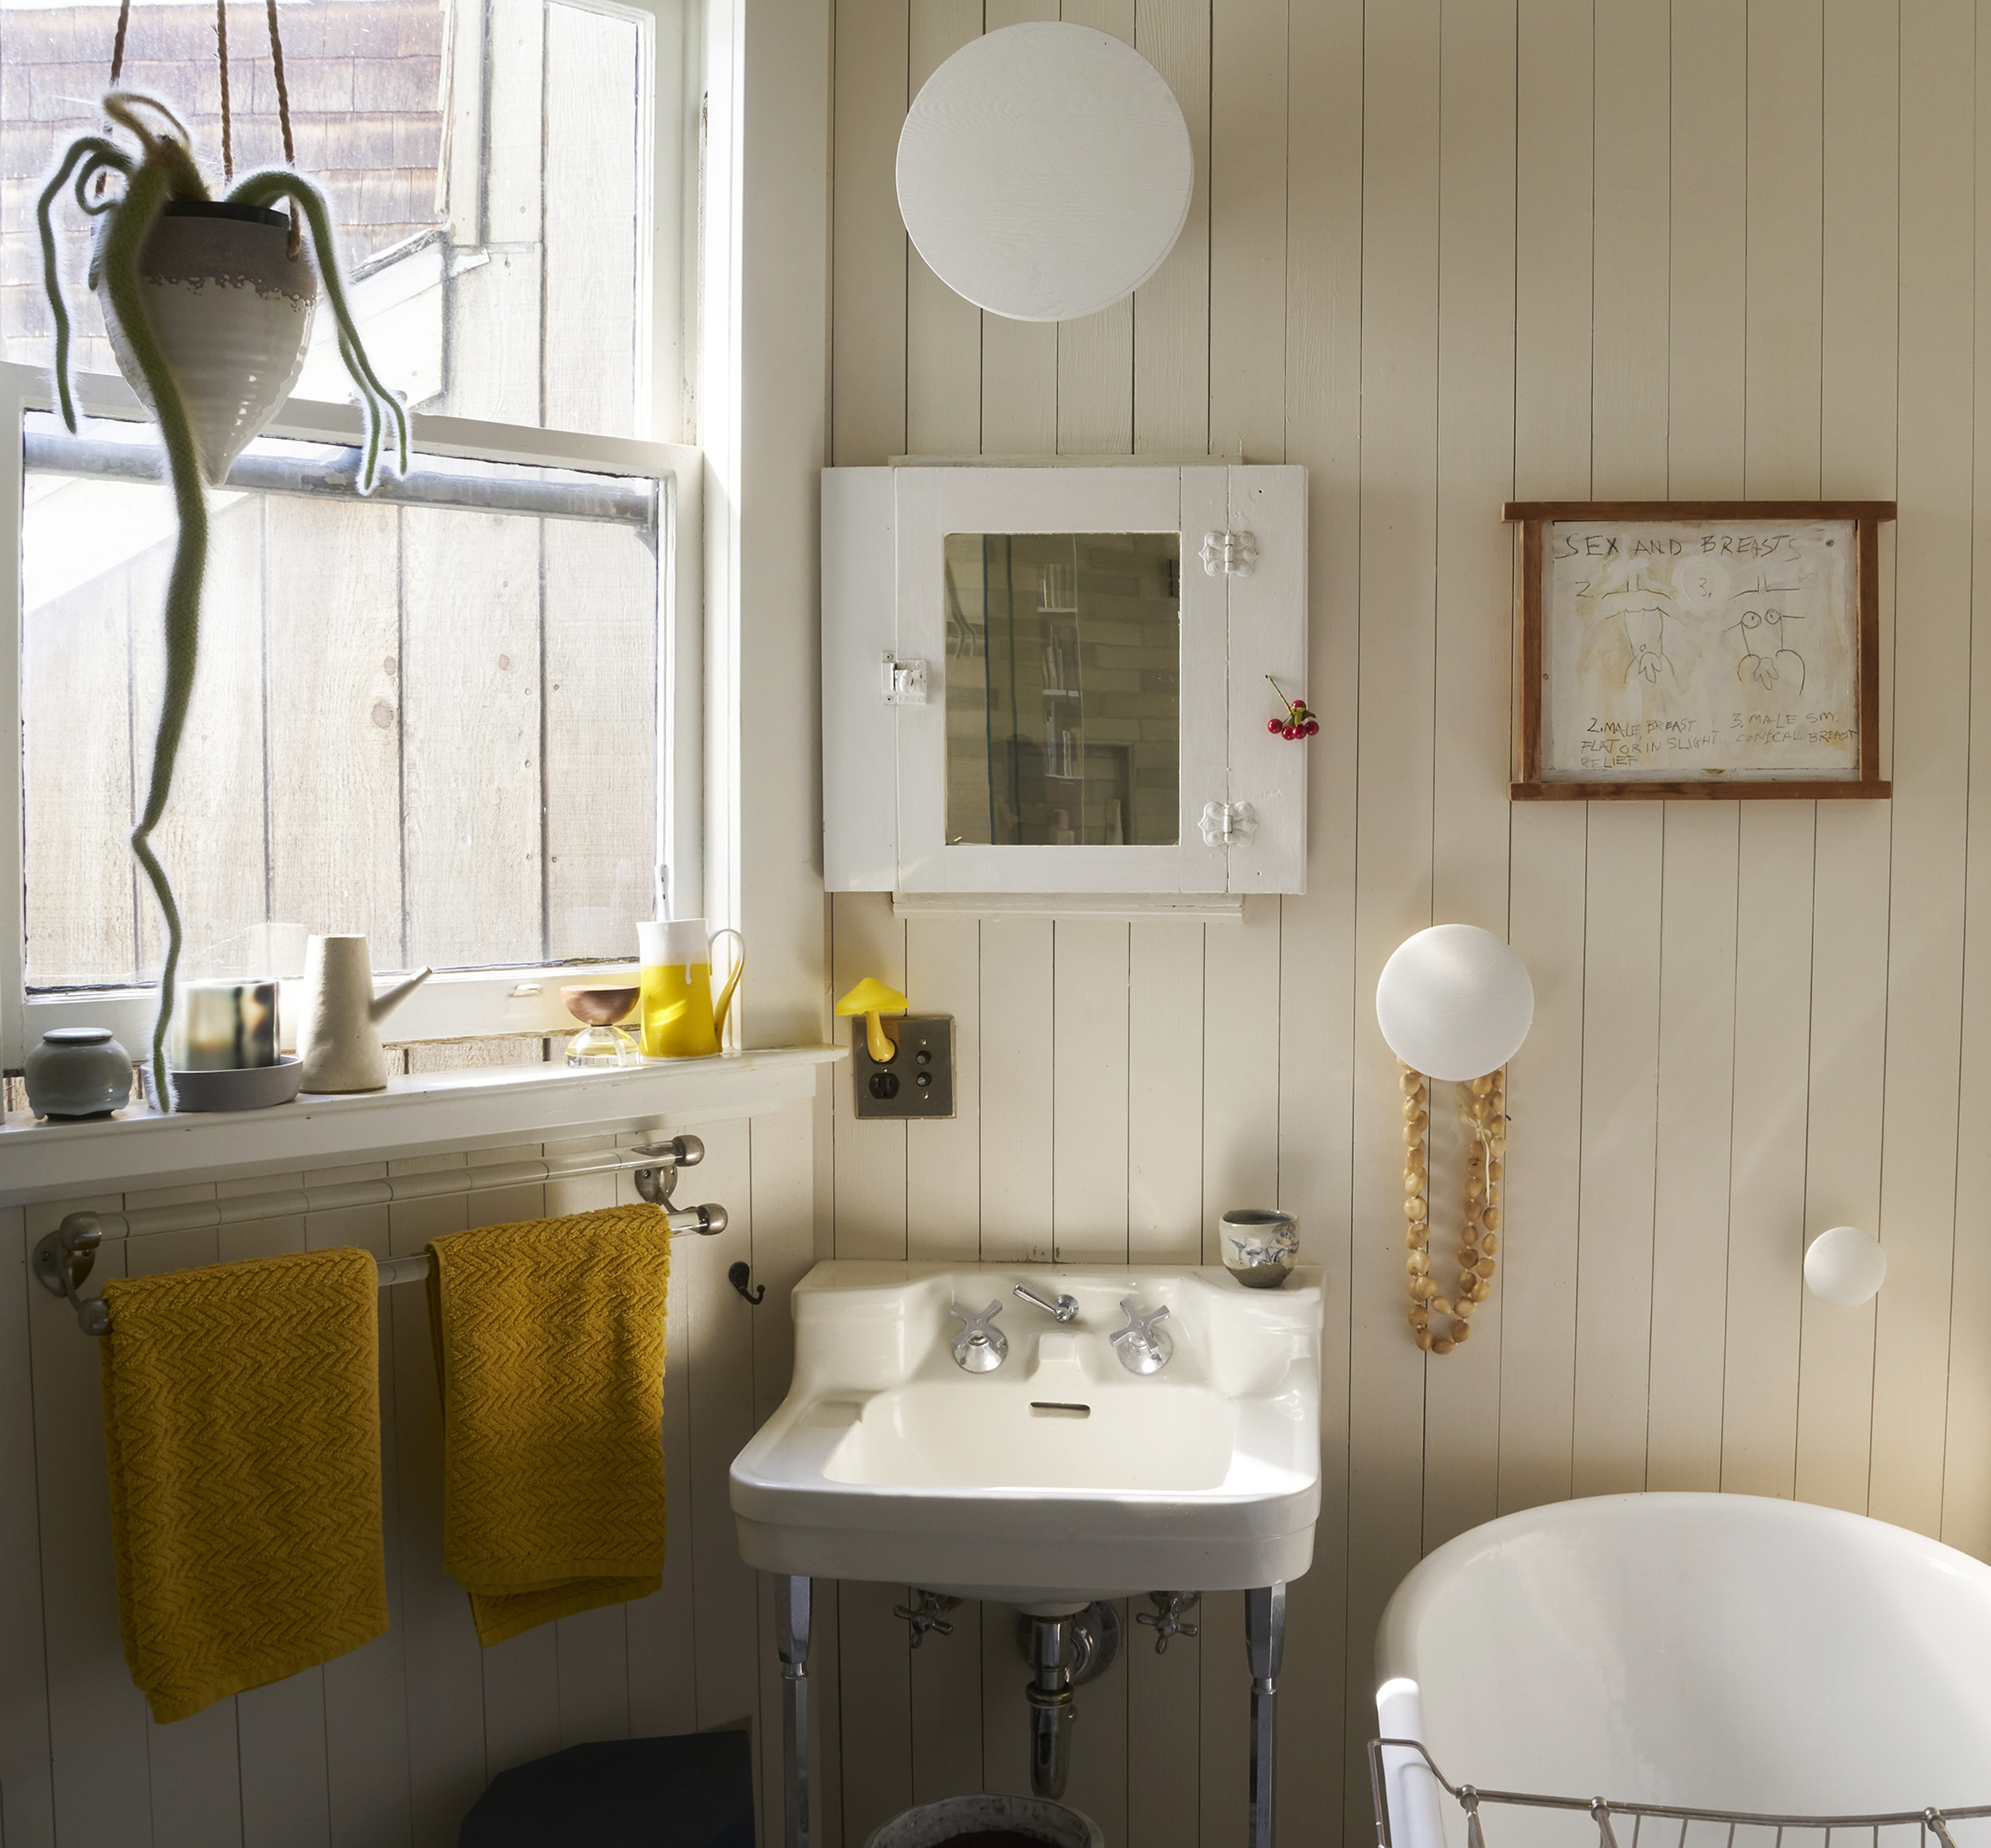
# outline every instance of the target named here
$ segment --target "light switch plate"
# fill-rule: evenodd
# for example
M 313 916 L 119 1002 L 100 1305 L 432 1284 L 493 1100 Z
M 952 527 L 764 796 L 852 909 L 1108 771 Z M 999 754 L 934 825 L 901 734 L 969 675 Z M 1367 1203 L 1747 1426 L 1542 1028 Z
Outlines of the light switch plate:
M 856 1116 L 860 1119 L 943 1119 L 955 1116 L 952 1017 L 909 1016 L 888 1017 L 885 1026 L 898 1043 L 895 1058 L 886 1065 L 872 1061 L 868 1051 L 865 1023 L 862 1017 L 853 1018 L 853 1077 Z

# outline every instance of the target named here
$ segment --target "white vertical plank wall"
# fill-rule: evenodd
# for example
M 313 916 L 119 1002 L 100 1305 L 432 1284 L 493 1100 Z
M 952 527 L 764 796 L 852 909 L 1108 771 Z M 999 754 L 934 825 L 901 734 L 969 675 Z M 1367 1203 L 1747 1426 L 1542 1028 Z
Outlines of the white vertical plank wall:
M 1802 1497 L 1895 1519 L 1991 1557 L 1991 1172 L 1973 1125 L 1991 1098 L 1991 877 L 1985 816 L 1991 681 L 1973 650 L 1991 495 L 1973 475 L 1987 427 L 1977 363 L 1991 354 L 1991 36 L 1966 0 L 1062 0 L 1062 17 L 1132 39 L 1175 88 L 1198 152 L 1197 195 L 1181 243 L 1131 307 L 1050 332 L 976 315 L 927 274 L 899 229 L 889 156 L 906 96 L 966 36 L 1060 10 L 1053 0 L 835 0 L 831 368 L 834 461 L 875 464 L 899 453 L 1228 451 L 1311 469 L 1311 838 L 1306 896 L 1252 902 L 1243 926 L 894 920 L 876 896 L 832 900 L 832 986 L 875 973 L 961 1022 L 961 1118 L 922 1130 L 860 1127 L 837 1100 L 827 1208 L 839 1254 L 1163 1259 L 1197 1253 L 1226 1204 L 1292 1208 L 1328 1284 L 1323 1513 L 1312 1573 L 1294 1588 L 1282 1707 L 1279 1830 L 1289 1843 L 1363 1839 L 1373 1631 L 1383 1599 L 1418 1553 L 1493 1514 L 1575 1494 L 1686 1487 Z M 1508 805 L 1511 497 L 1898 496 L 1903 516 L 1883 552 L 1883 746 L 1894 741 L 1895 802 Z M 1445 919 L 1502 931 L 1531 967 L 1538 1018 L 1513 1072 L 1508 1259 L 1471 1344 L 1443 1360 L 1420 1357 L 1403 1326 L 1393 1066 L 1372 1024 L 1375 976 L 1404 934 Z M 910 1654 L 886 1596 L 843 1592 L 843 1699 L 868 1698 L 874 1725 L 843 1748 L 846 1841 L 913 1794 L 1016 1780 L 1022 1672 L 998 1611 Z M 1157 1658 L 1139 1632 L 1123 1683 L 1082 1694 L 1074 1779 L 1128 1842 L 1237 1840 L 1245 1675 L 1234 1599 L 1209 1599 L 1199 1642 Z M 1801 1290 L 1804 1243 L 1839 1222 L 1876 1231 L 1895 1267 L 1876 1305 L 1834 1310 Z
M 751 1725 L 757 1748 L 780 1717 L 773 1632 L 733 1542 L 726 1475 L 733 1455 L 785 1392 L 792 1353 L 786 1294 L 815 1259 L 812 1106 L 698 1127 L 708 1149 L 695 1194 L 728 1205 L 728 1232 L 674 1243 L 663 1429 L 670 1491 L 670 1552 L 663 1590 L 638 1603 L 562 1619 L 487 1651 L 478 1648 L 464 1594 L 441 1565 L 439 1410 L 424 1299 L 418 1286 L 381 1293 L 382 1427 L 390 1630 L 372 1644 L 316 1670 L 227 1699 L 188 1721 L 155 1727 L 125 1669 L 118 1639 L 95 1345 L 27 1273 L 27 1249 L 68 1210 L 137 1207 L 538 1157 L 542 1145 L 475 1151 L 0 1211 L 10 1257 L 0 1345 L 0 1838 L 11 1848 L 121 1848 L 146 1841 L 203 1848 L 452 1848 L 463 1815 L 498 1771 L 578 1742 Z M 444 1231 L 635 1200 L 627 1177 L 593 1177 L 549 1185 L 105 1242 L 97 1274 L 133 1275 L 338 1244 L 405 1255 Z M 756 1310 L 727 1285 L 727 1267 L 745 1258 L 769 1294 Z M 761 1753 L 761 1819 L 780 1817 L 779 1750 Z M 580 1154 L 613 1144 L 601 1138 L 544 1145 L 546 1153 Z M 816 1666 L 835 1677 L 834 1631 Z

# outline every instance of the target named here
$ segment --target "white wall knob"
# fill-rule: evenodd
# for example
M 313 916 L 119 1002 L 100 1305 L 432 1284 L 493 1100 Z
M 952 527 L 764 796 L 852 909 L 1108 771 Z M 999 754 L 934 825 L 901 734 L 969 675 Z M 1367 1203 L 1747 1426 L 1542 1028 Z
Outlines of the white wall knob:
M 1848 1225 L 1830 1228 L 1819 1235 L 1807 1249 L 1803 1266 L 1805 1284 L 1819 1299 L 1837 1306 L 1852 1308 L 1868 1302 L 1883 1285 L 1887 1268 L 1886 1255 L 1878 1240 L 1860 1228 Z

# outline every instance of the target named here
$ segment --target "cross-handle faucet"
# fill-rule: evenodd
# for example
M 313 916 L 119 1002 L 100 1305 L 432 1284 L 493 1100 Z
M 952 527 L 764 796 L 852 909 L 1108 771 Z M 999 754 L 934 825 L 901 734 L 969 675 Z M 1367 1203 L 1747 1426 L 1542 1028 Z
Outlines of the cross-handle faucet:
M 1005 1335 L 993 1325 L 993 1318 L 1000 1313 L 1003 1306 L 996 1300 L 979 1314 L 968 1311 L 956 1300 L 949 1312 L 965 1325 L 953 1337 L 952 1353 L 956 1365 L 970 1372 L 986 1372 L 1000 1368 L 1007 1355 L 1008 1345 Z
M 1135 1298 L 1122 1298 L 1119 1306 L 1128 1317 L 1128 1325 L 1109 1337 L 1123 1366 L 1137 1375 L 1150 1375 L 1162 1370 L 1172 1354 L 1172 1337 L 1159 1325 L 1171 1313 L 1166 1303 L 1148 1312 L 1137 1310 Z
M 1053 1302 L 1035 1293 L 1023 1283 L 1015 1285 L 1014 1294 L 1019 1299 L 1038 1308 L 1050 1316 L 1060 1325 L 1068 1324 L 1078 1318 L 1078 1304 L 1070 1294 L 1059 1294 Z

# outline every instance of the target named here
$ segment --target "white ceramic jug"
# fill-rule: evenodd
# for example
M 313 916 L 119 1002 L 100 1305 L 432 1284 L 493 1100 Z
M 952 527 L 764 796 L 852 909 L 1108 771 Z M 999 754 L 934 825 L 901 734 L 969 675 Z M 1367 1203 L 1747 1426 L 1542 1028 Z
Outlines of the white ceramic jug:
M 380 1090 L 387 1086 L 387 1070 L 378 1025 L 380 1020 L 434 972 L 428 966 L 376 997 L 366 937 L 359 935 L 313 935 L 307 938 L 304 980 L 304 1003 L 297 1048 L 302 1065 L 302 1089 L 306 1091 L 342 1093 Z

